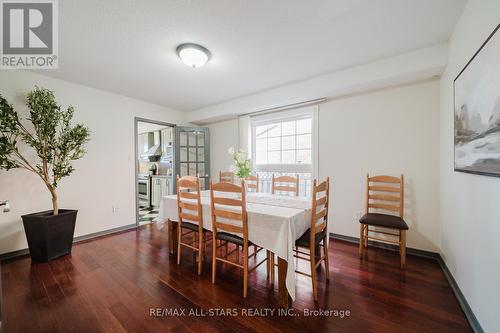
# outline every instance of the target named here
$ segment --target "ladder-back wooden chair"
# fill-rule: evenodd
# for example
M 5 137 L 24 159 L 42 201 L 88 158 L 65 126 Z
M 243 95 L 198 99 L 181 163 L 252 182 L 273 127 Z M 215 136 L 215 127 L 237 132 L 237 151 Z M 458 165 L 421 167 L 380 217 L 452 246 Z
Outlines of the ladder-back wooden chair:
M 288 176 L 281 176 L 275 177 L 274 173 L 273 175 L 272 180 L 272 194 L 275 194 L 276 191 L 289 192 L 294 193 L 296 197 L 297 196 L 299 195 L 299 176 L 297 173 L 296 177 Z
M 219 182 L 234 183 L 234 173 L 230 171 L 219 171 Z
M 329 176 L 327 179 L 318 185 L 316 178 L 313 182 L 311 216 L 310 228 L 295 242 L 296 250 L 296 257 L 302 259 L 310 261 L 310 274 L 298 271 L 297 273 L 311 277 L 312 281 L 313 295 L 315 302 L 317 299 L 317 291 L 316 270 L 323 260 L 325 265 L 326 280 L 329 281 L 329 268 L 328 245 L 329 238 L 328 231 L 328 216 L 329 194 Z M 309 253 L 300 251 L 299 248 L 309 248 Z M 323 254 L 315 252 L 323 247 Z M 304 258 L 304 255 L 309 256 Z
M 204 246 L 204 236 L 203 221 L 201 199 L 200 183 L 198 177 L 188 176 L 181 177 L 177 176 L 177 200 L 179 221 L 177 230 L 178 234 L 177 264 L 180 264 L 181 256 L 181 250 L 183 246 L 192 249 L 198 253 L 198 275 L 200 275 L 202 270 L 202 262 Z M 193 237 L 191 242 L 183 242 L 183 237 L 192 233 Z M 186 233 L 183 233 L 183 229 L 190 230 Z
M 243 179 L 240 186 L 233 184 L 220 182 L 215 184 L 210 184 L 211 207 L 213 238 L 214 240 L 218 240 L 236 245 L 237 250 L 237 262 L 228 260 L 228 254 L 227 249 L 224 257 L 218 257 L 217 252 L 218 246 L 216 241 L 212 241 L 213 250 L 212 263 L 212 283 L 216 282 L 216 272 L 217 260 L 243 269 L 243 276 L 244 280 L 243 287 L 243 297 L 246 298 L 248 286 L 248 274 L 269 259 L 264 259 L 249 270 L 248 262 L 249 256 L 248 250 L 250 245 L 254 245 L 248 240 L 248 230 L 246 204 L 246 196 Z M 239 249 L 240 245 L 243 249 L 243 264 L 240 264 L 239 255 Z M 235 196 L 240 194 L 240 199 Z
M 245 178 L 247 189 L 254 190 L 256 191 L 254 192 L 259 192 L 259 176 L 258 174 L 256 175 L 251 175 Z
M 360 224 L 360 238 L 359 251 L 360 257 L 363 257 L 369 239 L 397 244 L 399 245 L 400 259 L 400 265 L 403 270 L 406 264 L 406 232 L 409 228 L 404 219 L 404 179 L 402 174 L 400 178 L 389 176 L 376 176 L 370 177 L 367 173 L 366 204 L 366 214 L 359 220 Z M 371 235 L 373 234 L 382 234 L 391 237 L 387 238 L 382 238 Z M 370 226 L 377 229 L 369 229 Z

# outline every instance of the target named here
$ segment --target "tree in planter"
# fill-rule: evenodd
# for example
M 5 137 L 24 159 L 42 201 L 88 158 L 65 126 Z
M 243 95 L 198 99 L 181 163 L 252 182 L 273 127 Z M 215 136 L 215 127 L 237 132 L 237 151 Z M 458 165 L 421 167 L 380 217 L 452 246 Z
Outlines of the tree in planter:
M 64 111 L 57 103 L 53 92 L 44 88 L 35 87 L 26 97 L 26 104 L 29 110 L 30 116 L 27 120 L 31 123 L 30 130 L 22 123 L 19 115 L 0 93 L 0 169 L 9 170 L 15 168 L 22 168 L 34 173 L 40 177 L 50 192 L 52 197 L 53 214 L 58 215 L 58 208 L 57 187 L 62 178 L 70 175 L 74 170 L 72 161 L 80 159 L 85 153 L 85 144 L 89 141 L 90 133 L 89 128 L 81 124 L 72 126 L 71 122 L 75 111 L 71 105 Z M 22 153 L 19 146 L 20 141 L 34 149 L 38 158 L 34 161 Z

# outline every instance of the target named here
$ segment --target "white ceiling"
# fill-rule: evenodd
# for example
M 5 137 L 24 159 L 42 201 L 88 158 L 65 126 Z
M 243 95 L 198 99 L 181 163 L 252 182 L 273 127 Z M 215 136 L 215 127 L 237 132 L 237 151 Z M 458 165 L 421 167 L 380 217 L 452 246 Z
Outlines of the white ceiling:
M 240 0 L 65 0 L 59 2 L 59 26 L 60 36 L 59 69 L 43 71 L 47 75 L 144 100 L 176 109 L 190 111 L 307 78 L 447 41 L 467 0 L 262 0 L 258 1 Z M 185 42 L 193 42 L 206 46 L 213 54 L 207 66 L 197 69 L 188 68 L 175 56 L 176 45 Z

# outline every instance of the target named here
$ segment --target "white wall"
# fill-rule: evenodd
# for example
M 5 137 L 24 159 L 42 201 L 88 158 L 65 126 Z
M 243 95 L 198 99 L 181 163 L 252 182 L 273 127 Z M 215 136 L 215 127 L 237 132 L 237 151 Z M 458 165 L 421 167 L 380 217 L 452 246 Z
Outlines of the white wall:
M 387 174 L 397 176 L 403 173 L 405 177 L 405 219 L 411 228 L 408 234 L 408 246 L 420 249 L 435 251 L 439 249 L 438 160 L 438 131 L 439 85 L 438 79 L 333 100 L 320 105 L 319 122 L 319 174 L 321 179 L 329 176 L 331 180 L 331 213 L 333 217 L 329 222 L 330 231 L 338 234 L 359 237 L 359 213 L 364 213 L 365 206 L 366 173 L 375 174 Z
M 239 124 L 238 119 L 229 120 L 215 123 L 208 125 L 210 134 L 210 166 L 212 178 L 214 182 L 218 181 L 219 171 L 228 170 L 229 166 L 234 163 L 228 152 L 229 147 L 239 148 Z
M 91 129 L 91 141 L 88 145 L 88 154 L 81 160 L 75 162 L 76 170 L 72 176 L 63 180 L 59 187 L 60 208 L 71 208 L 79 210 L 75 236 L 88 234 L 135 223 L 134 116 L 174 123 L 182 123 L 186 120 L 184 113 L 141 101 L 24 71 L 2 71 L 0 78 L 0 91 L 17 109 L 24 109 L 24 95 L 36 85 L 48 88 L 55 91 L 57 100 L 64 108 L 71 104 L 76 107 L 75 121 L 85 123 Z M 25 236 L 20 216 L 24 214 L 51 209 L 50 196 L 40 179 L 24 170 L 12 170 L 8 172 L 0 171 L 0 200 L 10 199 L 12 207 L 11 213 L 0 213 L 0 253 L 22 249 L 27 247 Z M 112 205 L 117 209 L 113 214 Z
M 489 35 L 500 22 L 500 0 L 470 0 L 467 5 L 457 25 L 450 41 L 450 49 L 449 64 L 441 79 L 440 147 L 441 226 L 442 252 L 445 261 L 485 332 L 500 332 L 500 317 L 498 313 L 500 302 L 500 249 L 498 240 L 500 236 L 500 179 L 454 172 L 453 147 L 453 80 Z
M 404 174 L 406 189 L 406 219 L 410 226 L 407 243 L 411 247 L 438 252 L 440 239 L 439 214 L 438 146 L 439 98 L 439 81 L 435 79 L 331 100 L 319 105 L 319 175 L 321 180 L 330 175 L 332 191 L 330 232 L 357 237 L 359 236 L 358 214 L 364 211 L 366 173 Z M 227 153 L 227 147 L 239 145 L 238 120 L 234 119 L 209 125 L 211 133 L 211 166 L 213 174 L 231 165 L 231 160 Z

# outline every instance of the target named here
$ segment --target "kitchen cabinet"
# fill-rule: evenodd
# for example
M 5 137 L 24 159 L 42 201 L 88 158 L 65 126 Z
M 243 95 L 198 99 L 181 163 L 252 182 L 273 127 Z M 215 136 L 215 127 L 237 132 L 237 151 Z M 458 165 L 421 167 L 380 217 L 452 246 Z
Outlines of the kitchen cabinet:
M 152 176 L 151 189 L 152 193 L 151 194 L 151 203 L 153 207 L 159 207 L 160 203 L 162 197 L 173 194 L 173 185 L 171 177 L 164 176 L 160 176 L 156 175 L 157 176 Z
M 161 131 L 161 142 L 162 160 L 164 161 L 168 161 L 172 162 L 173 160 L 174 147 L 173 144 L 173 128 L 166 128 L 162 130 Z

